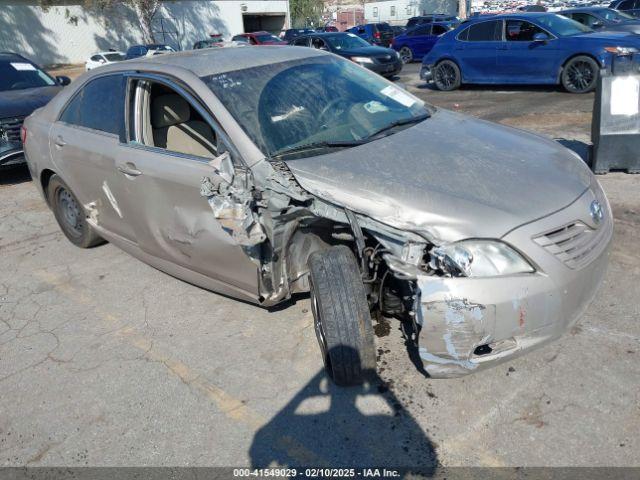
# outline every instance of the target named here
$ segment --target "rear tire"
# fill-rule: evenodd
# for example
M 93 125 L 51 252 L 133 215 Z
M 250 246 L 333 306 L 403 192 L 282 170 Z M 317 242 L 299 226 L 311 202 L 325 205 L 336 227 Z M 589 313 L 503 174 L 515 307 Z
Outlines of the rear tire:
M 563 67 L 561 78 L 562 85 L 569 93 L 587 93 L 595 89 L 597 83 L 599 72 L 599 67 L 596 61 L 590 57 L 581 55 L 573 58 Z
M 86 219 L 86 213 L 82 205 L 68 187 L 58 175 L 53 175 L 49 181 L 47 191 L 47 196 L 55 217 L 62 231 L 69 240 L 75 245 L 81 248 L 89 248 L 105 242 L 88 223 Z
M 409 47 L 405 46 L 399 50 L 399 55 L 404 65 L 412 62 L 413 60 L 413 53 L 412 51 Z
M 311 304 L 314 317 L 314 326 L 327 372 L 336 384 L 342 386 L 361 385 L 365 380 L 374 376 L 376 365 L 375 351 L 370 313 L 362 278 L 354 254 L 347 246 L 337 246 L 326 250 L 312 254 L 309 259 Z
M 442 91 L 451 91 L 460 87 L 461 83 L 461 73 L 459 68 L 456 63 L 450 60 L 444 60 L 435 65 L 433 75 L 433 80 L 436 87 Z

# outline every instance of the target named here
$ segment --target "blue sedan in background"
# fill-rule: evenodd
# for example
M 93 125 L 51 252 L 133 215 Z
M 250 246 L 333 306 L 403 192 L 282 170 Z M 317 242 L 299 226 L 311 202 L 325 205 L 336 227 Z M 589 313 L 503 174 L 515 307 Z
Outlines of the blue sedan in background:
M 550 13 L 531 13 L 527 14 L 505 14 L 468 22 L 442 36 L 429 53 L 424 57 L 420 75 L 422 79 L 433 82 L 439 90 L 454 90 L 464 83 L 489 84 L 560 84 L 568 91 L 574 93 L 586 93 L 595 88 L 600 68 L 609 67 L 613 54 L 640 49 L 640 39 L 634 34 L 615 32 L 595 32 L 590 28 L 563 16 Z
M 407 30 L 406 32 L 393 38 L 391 47 L 399 53 L 400 57 L 405 64 L 411 62 L 415 59 L 422 59 L 432 48 L 441 36 L 458 25 L 458 23 L 446 22 L 436 22 L 434 23 L 425 23 Z
M 640 34 L 640 19 L 619 11 L 610 8 L 594 7 L 586 7 L 584 8 L 577 8 L 560 11 L 557 13 L 596 30 L 600 29 L 608 31 L 616 31 Z

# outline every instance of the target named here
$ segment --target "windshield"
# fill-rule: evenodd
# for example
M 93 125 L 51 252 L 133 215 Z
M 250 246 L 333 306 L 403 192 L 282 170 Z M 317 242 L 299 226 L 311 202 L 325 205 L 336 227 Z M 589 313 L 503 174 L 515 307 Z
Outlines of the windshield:
M 51 77 L 31 63 L 19 60 L 14 61 L 0 60 L 0 91 L 22 90 L 25 89 L 50 86 L 54 86 L 56 83 Z
M 120 53 L 107 53 L 103 55 L 108 61 L 112 62 L 121 61 L 125 59 L 124 55 Z
M 267 34 L 263 34 L 265 35 L 256 35 L 257 40 L 261 43 L 268 42 L 282 42 L 282 40 L 277 37 L 273 35 Z
M 620 22 L 631 20 L 636 19 L 632 16 L 623 12 L 617 11 L 613 9 L 603 9 L 596 11 L 600 16 L 609 21 Z
M 586 33 L 590 33 L 594 31 L 590 28 L 578 22 L 563 16 L 557 15 L 546 15 L 535 18 L 544 27 L 546 27 L 558 36 L 563 37 Z
M 367 42 L 361 38 L 351 33 L 347 33 L 343 34 L 333 35 L 323 37 L 330 45 L 333 48 L 337 50 L 347 50 L 360 48 L 365 47 L 370 47 L 371 45 Z
M 207 76 L 202 79 L 225 106 L 248 135 L 265 154 L 272 157 L 285 151 L 309 145 L 326 143 L 326 150 L 316 149 L 313 155 L 327 153 L 336 146 L 330 143 L 366 142 L 372 135 L 396 124 L 410 125 L 412 121 L 422 120 L 429 114 L 422 101 L 378 76 L 342 58 L 322 55 Z M 300 152 L 295 157 L 312 155 Z

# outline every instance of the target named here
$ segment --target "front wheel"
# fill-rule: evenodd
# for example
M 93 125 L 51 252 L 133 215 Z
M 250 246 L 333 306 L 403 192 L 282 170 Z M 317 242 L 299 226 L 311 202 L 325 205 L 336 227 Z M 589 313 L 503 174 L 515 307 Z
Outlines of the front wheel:
M 376 362 L 371 318 L 365 291 L 358 265 L 352 252 L 347 246 L 338 246 L 312 254 L 309 259 L 310 279 L 310 297 L 315 329 L 326 371 L 337 385 L 344 386 L 359 385 L 375 374 Z
M 405 46 L 399 50 L 399 55 L 403 64 L 407 64 L 412 62 L 413 60 L 413 53 L 412 51 L 409 47 Z
M 564 88 L 571 93 L 587 93 L 595 89 L 598 77 L 599 67 L 595 60 L 587 56 L 577 56 L 569 61 L 565 66 L 562 72 L 561 81 Z
M 461 83 L 461 73 L 459 68 L 456 63 L 450 60 L 444 60 L 435 65 L 433 75 L 434 84 L 440 91 L 451 91 L 460 87 Z

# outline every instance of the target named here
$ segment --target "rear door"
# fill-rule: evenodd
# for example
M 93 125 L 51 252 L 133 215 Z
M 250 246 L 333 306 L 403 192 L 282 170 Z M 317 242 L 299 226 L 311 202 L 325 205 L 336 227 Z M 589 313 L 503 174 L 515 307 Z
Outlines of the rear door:
M 430 40 L 432 27 L 431 24 L 424 24 L 417 27 L 410 32 L 407 36 L 409 44 L 415 60 L 421 60 L 422 58 L 430 49 L 429 45 L 432 44 Z
M 90 221 L 112 233 L 131 241 L 135 238 L 132 230 L 119 205 L 120 197 L 116 187 L 118 178 L 115 166 L 114 154 L 124 136 L 125 116 L 125 77 L 121 74 L 111 74 L 95 78 L 82 87 L 64 108 L 59 118 L 53 125 L 50 131 L 50 149 L 53 162 L 62 178 L 66 182 L 90 215 Z
M 550 33 L 530 21 L 515 19 L 507 19 L 505 23 L 505 40 L 501 43 L 501 47 L 498 52 L 497 65 L 498 75 L 507 83 L 556 83 L 557 79 L 559 58 L 559 40 Z M 534 36 L 540 33 L 547 35 L 548 40 L 544 42 L 534 40 Z
M 167 79 L 155 78 L 151 80 L 132 77 L 130 81 L 131 95 L 129 141 L 120 147 L 116 156 L 116 167 L 119 171 L 122 189 L 126 191 L 126 201 L 122 207 L 124 213 L 134 220 L 134 229 L 137 243 L 143 251 L 161 262 L 167 262 L 249 293 L 256 299 L 258 290 L 258 268 L 232 236 L 217 220 L 207 198 L 201 195 L 202 179 L 208 176 L 214 183 L 220 180 L 209 163 L 218 152 L 233 151 L 221 138 L 219 127 L 202 106 L 191 96 Z M 158 137 L 152 118 L 158 118 L 157 108 L 152 115 L 153 103 L 164 95 L 177 96 L 189 105 L 188 120 L 168 129 Z M 215 146 L 205 155 L 197 155 L 189 142 L 193 139 L 211 138 L 208 144 Z M 180 138 L 171 145 L 169 138 Z M 195 283 L 202 284 L 192 278 L 184 278 Z M 164 135 L 166 144 L 158 140 Z
M 492 20 L 474 23 L 458 35 L 458 40 L 454 48 L 454 55 L 459 60 L 463 81 L 474 83 L 489 83 L 497 81 L 496 69 L 498 49 L 501 43 L 503 20 Z

